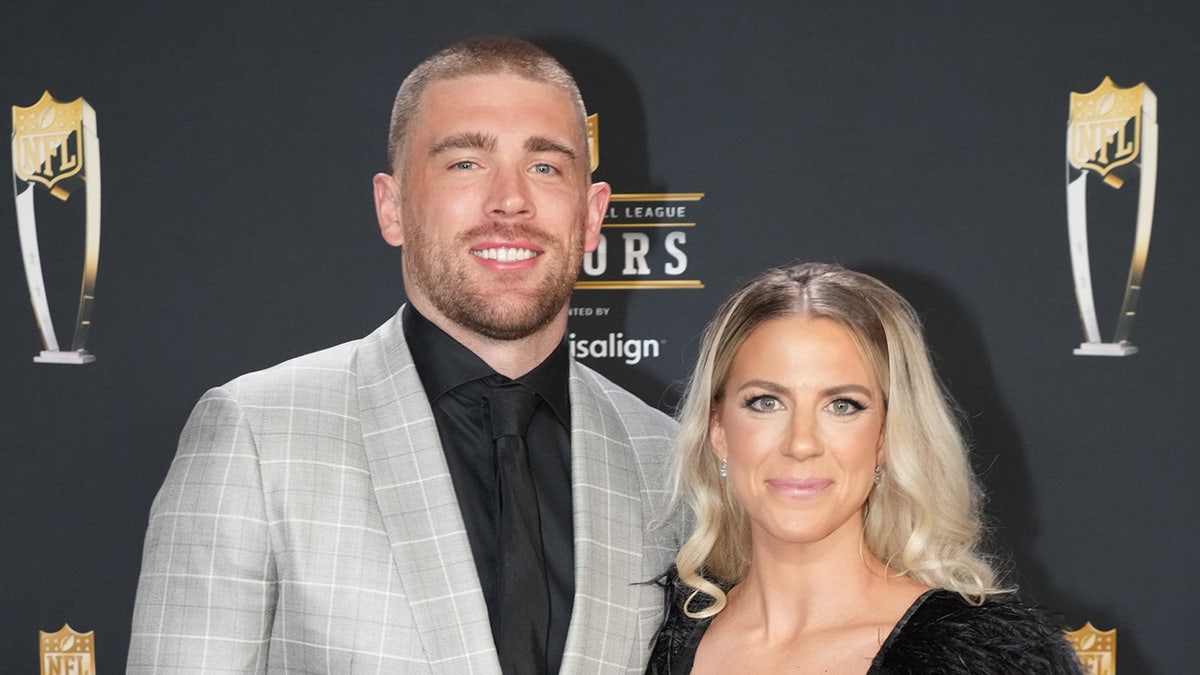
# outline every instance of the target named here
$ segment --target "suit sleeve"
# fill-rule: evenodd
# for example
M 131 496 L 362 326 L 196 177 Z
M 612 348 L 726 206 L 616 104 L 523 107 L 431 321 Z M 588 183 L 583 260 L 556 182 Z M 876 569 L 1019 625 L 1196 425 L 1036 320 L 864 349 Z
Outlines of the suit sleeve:
M 276 599 L 276 572 L 272 556 L 263 483 L 254 435 L 238 402 L 224 389 L 212 389 L 199 401 L 181 435 L 177 454 L 151 509 L 134 612 L 127 672 L 265 672 Z

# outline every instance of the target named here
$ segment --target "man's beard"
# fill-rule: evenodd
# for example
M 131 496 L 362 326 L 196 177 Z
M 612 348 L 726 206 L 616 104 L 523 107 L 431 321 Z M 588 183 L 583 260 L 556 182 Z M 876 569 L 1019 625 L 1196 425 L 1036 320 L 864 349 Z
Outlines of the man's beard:
M 564 250 L 560 242 L 548 239 L 534 228 L 521 225 L 506 225 L 497 223 L 468 231 L 457 236 L 452 251 L 438 251 L 421 224 L 410 213 L 405 216 L 406 227 L 403 260 L 409 282 L 419 288 L 437 311 L 454 323 L 476 334 L 495 340 L 515 340 L 531 336 L 553 321 L 568 303 L 582 262 L 583 226 L 581 222 L 570 250 Z M 505 293 L 501 288 L 481 289 L 463 265 L 475 265 L 473 261 L 455 257 L 450 260 L 452 254 L 465 249 L 488 231 L 517 235 L 535 242 L 544 249 L 542 255 L 566 260 L 566 264 L 554 269 L 526 272 L 545 274 L 535 288 Z M 485 290 L 491 290 L 500 301 L 489 300 Z

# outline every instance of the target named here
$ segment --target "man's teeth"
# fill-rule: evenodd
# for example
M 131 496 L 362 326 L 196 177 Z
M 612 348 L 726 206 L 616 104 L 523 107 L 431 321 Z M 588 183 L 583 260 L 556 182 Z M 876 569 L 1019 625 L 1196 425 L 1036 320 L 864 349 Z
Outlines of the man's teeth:
M 495 260 L 501 262 L 515 262 L 529 259 L 539 254 L 526 248 L 501 247 L 499 248 L 491 248 L 471 251 L 473 255 L 486 259 Z

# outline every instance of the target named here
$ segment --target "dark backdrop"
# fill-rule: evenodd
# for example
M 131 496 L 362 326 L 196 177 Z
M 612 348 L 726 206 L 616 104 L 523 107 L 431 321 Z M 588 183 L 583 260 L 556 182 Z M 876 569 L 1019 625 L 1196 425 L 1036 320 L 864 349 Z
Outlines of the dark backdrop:
M 942 373 L 971 427 L 999 547 L 1013 558 L 1022 591 L 1076 624 L 1118 629 L 1121 673 L 1191 673 L 1200 659 L 1196 625 L 1198 548 L 1197 298 L 1200 210 L 1197 127 L 1200 14 L 1193 3 L 803 3 L 592 3 L 478 3 L 446 0 L 434 3 L 24 3 L 8 8 L 0 25 L 0 106 L 30 106 L 48 89 L 62 101 L 84 96 L 98 114 L 103 163 L 103 235 L 89 366 L 32 364 L 40 347 L 21 262 L 13 200 L 0 198 L 0 671 L 35 672 L 38 630 L 95 630 L 100 672 L 123 671 L 146 516 L 191 406 L 206 388 L 282 359 L 363 335 L 388 318 L 403 300 L 397 253 L 377 236 L 369 179 L 384 166 L 389 105 L 401 78 L 420 59 L 454 39 L 483 32 L 514 33 L 548 46 L 576 72 L 600 127 L 600 177 L 622 195 L 659 195 L 616 203 L 603 281 L 699 281 L 691 289 L 577 290 L 571 330 L 589 351 L 588 362 L 668 411 L 697 348 L 696 336 L 720 300 L 759 269 L 796 260 L 831 260 L 873 273 L 905 293 L 922 314 Z M 1107 74 L 1123 87 L 1146 81 L 1159 96 L 1162 145 L 1153 238 L 1133 340 L 1142 351 L 1124 359 L 1073 356 L 1082 337 L 1068 256 L 1064 188 L 1064 142 L 1070 92 L 1093 90 Z M 1091 244 L 1102 332 L 1111 335 L 1132 242 L 1134 190 L 1112 192 L 1093 181 Z M 43 233 L 50 282 L 76 284 L 68 229 Z M 649 274 L 624 274 L 625 234 L 645 234 Z M 646 352 L 642 359 L 589 356 L 610 333 Z M 624 207 L 686 205 L 684 217 L 625 217 Z

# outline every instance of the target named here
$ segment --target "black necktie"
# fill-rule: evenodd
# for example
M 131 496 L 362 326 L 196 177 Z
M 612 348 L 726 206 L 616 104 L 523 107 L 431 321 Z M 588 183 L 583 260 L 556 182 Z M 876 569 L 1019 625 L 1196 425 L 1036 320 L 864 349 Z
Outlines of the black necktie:
M 499 471 L 500 514 L 499 537 L 500 572 L 498 589 L 499 629 L 494 635 L 501 661 L 502 671 L 508 675 L 546 672 L 546 656 L 549 625 L 549 596 L 536 491 L 531 472 L 529 454 L 524 436 L 539 400 L 534 392 L 514 381 L 493 387 L 489 403 Z

